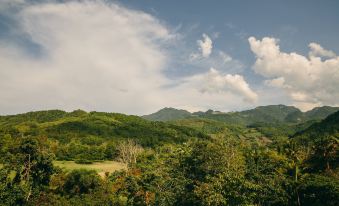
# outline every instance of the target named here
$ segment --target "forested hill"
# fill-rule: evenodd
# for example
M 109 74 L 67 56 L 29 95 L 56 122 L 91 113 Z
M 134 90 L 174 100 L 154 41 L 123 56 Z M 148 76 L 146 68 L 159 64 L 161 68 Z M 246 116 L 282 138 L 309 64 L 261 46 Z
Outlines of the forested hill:
M 298 132 L 291 138 L 291 142 L 293 142 L 300 148 L 299 151 L 307 151 L 308 155 L 308 159 L 306 162 L 308 168 L 304 168 L 309 171 L 319 171 L 328 170 L 326 171 L 334 170 L 334 174 L 338 177 L 339 173 L 338 166 L 339 164 L 338 157 L 339 146 L 338 148 L 339 140 L 339 112 L 336 112 L 325 119 L 319 122 L 313 124 L 305 130 Z
M 21 137 L 25 136 L 40 137 L 47 137 L 51 144 L 58 145 L 54 152 L 58 159 L 70 159 L 89 158 L 94 160 L 110 158 L 107 154 L 109 149 L 108 145 L 114 145 L 119 141 L 128 139 L 132 139 L 142 146 L 151 148 L 168 143 L 181 143 L 186 141 L 191 138 L 198 138 L 207 137 L 207 135 L 190 128 L 162 122 L 152 122 L 136 116 L 114 113 L 92 112 L 87 112 L 80 110 L 76 110 L 72 112 L 68 112 L 57 110 L 30 112 L 23 114 L 4 116 L 0 116 L 0 137 Z
M 313 138 L 313 139 L 317 138 L 321 138 L 325 136 L 339 136 L 339 111 L 332 114 L 330 115 L 326 118 L 320 122 L 315 123 L 313 124 L 305 130 L 301 131 L 294 135 L 294 138 L 298 138 L 302 137 L 307 138 Z
M 80 110 L 76 110 L 72 112 L 67 112 L 59 110 L 51 110 L 47 111 L 42 111 L 30 112 L 23 114 L 4 116 L 0 116 L 0 131 L 2 134 L 7 133 L 13 135 L 32 135 L 34 136 L 43 135 L 63 141 L 71 141 L 70 138 L 77 138 L 91 136 L 95 136 L 106 139 L 123 138 L 138 138 L 141 144 L 145 146 L 160 144 L 160 142 L 166 142 L 177 141 L 182 142 L 185 138 L 194 136 L 199 137 L 204 135 L 192 129 L 186 127 L 160 122 L 151 122 L 137 116 L 120 114 L 119 113 L 87 112 Z
M 205 112 L 200 112 L 190 113 L 184 110 L 179 110 L 172 108 L 165 108 L 161 110 L 152 114 L 141 116 L 144 118 L 149 120 L 158 121 L 167 121 L 183 119 L 188 118 L 197 118 L 195 117 L 211 119 L 228 123 L 232 124 L 236 124 L 249 125 L 256 123 L 301 123 L 312 120 L 320 120 L 325 118 L 329 115 L 339 110 L 339 107 L 328 107 L 330 106 L 317 107 L 307 112 L 303 112 L 296 108 L 292 106 L 278 105 L 270 105 L 268 106 L 260 106 L 253 109 L 237 112 L 230 112 L 226 113 L 215 111 L 209 110 Z

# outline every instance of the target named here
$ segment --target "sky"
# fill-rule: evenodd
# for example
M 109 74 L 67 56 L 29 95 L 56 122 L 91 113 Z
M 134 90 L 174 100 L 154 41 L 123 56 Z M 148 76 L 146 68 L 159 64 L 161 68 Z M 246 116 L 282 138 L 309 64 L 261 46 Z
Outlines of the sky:
M 279 0 L 235 0 L 194 0 L 188 1 L 170 0 L 126 0 L 122 1 L 106 0 L 0 0 L 0 115 L 21 113 L 31 111 L 53 109 L 116 112 L 139 115 L 152 113 L 164 107 L 171 107 L 193 111 L 204 111 L 210 109 L 227 112 L 249 109 L 261 105 L 283 104 L 295 106 L 304 111 L 320 106 L 339 106 L 339 9 L 339 2 L 334 0 Z

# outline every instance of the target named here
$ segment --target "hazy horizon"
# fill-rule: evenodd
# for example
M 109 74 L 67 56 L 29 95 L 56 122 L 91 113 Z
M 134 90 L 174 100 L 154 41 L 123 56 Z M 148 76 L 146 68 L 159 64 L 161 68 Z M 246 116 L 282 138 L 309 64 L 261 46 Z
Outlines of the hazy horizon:
M 208 110 L 212 110 L 216 112 L 229 113 L 236 112 L 240 112 L 254 109 L 258 107 L 277 106 L 283 105 L 284 106 L 290 107 L 294 107 L 298 109 L 302 112 L 307 112 L 311 111 L 316 108 L 320 108 L 318 107 L 314 107 L 308 110 L 301 110 L 298 108 L 292 105 L 277 104 L 275 105 L 259 105 L 257 106 L 244 109 L 235 110 L 229 111 L 215 110 L 211 109 L 201 110 L 188 110 L 180 108 L 168 107 L 163 107 L 155 110 L 149 113 L 141 114 L 136 114 L 128 113 L 128 115 L 132 115 L 141 116 L 152 114 L 160 111 L 160 110 L 168 108 L 169 109 L 183 110 L 187 111 L 191 113 L 198 112 L 207 112 Z M 33 110 L 16 113 L 0 114 L 0 116 L 15 115 L 27 113 L 31 112 L 48 111 L 55 110 L 59 110 L 67 112 L 71 112 L 75 111 L 80 110 L 87 112 L 99 112 L 116 113 L 120 113 L 122 112 L 112 111 L 107 111 L 93 110 L 89 110 L 78 108 L 67 110 L 65 110 L 61 108 L 46 108 L 48 109 L 38 110 Z M 321 107 L 325 107 L 329 105 L 323 105 L 325 106 L 319 106 Z M 328 106 L 331 107 L 333 106 Z M 124 114 L 126 113 L 121 113 Z

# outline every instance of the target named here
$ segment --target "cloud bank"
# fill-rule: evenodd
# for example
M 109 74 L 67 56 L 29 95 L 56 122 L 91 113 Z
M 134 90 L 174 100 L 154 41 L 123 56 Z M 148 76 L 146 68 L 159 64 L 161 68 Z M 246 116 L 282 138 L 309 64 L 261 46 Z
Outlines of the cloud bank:
M 173 106 L 193 111 L 202 110 L 213 107 L 215 109 L 225 111 L 237 110 L 239 107 L 243 107 L 251 105 L 257 102 L 258 96 L 256 92 L 252 90 L 245 80 L 243 76 L 237 74 L 233 75 L 229 74 L 225 74 L 213 68 L 206 72 L 198 74 L 185 78 L 181 84 L 171 90 L 172 96 L 177 96 L 177 101 L 174 102 Z
M 251 90 L 249 86 L 242 76 L 237 74 L 233 75 L 229 74 L 223 75 L 219 72 L 213 68 L 211 68 L 209 72 L 205 74 L 202 75 L 198 75 L 192 78 L 192 79 L 201 81 L 198 83 L 202 86 L 200 90 L 201 92 L 214 93 L 219 93 L 230 92 L 234 94 L 240 94 L 245 99 L 243 100 L 248 102 L 253 103 L 257 100 L 258 96 L 255 92 Z
M 268 79 L 264 82 L 268 85 L 284 89 L 289 95 L 294 102 L 295 105 L 304 110 L 310 109 L 315 106 L 328 105 L 337 105 L 339 97 L 339 57 L 333 52 L 322 48 L 319 44 L 313 43 L 309 43 L 310 51 L 308 57 L 293 52 L 291 53 L 287 53 L 280 51 L 277 39 L 273 38 L 265 37 L 261 40 L 258 40 L 252 36 L 248 40 L 252 51 L 256 56 L 256 60 L 253 69 L 259 74 Z
M 15 113 L 33 110 L 50 109 L 56 108 L 70 110 L 79 108 L 89 110 L 110 111 L 134 114 L 145 114 L 166 106 L 173 106 L 190 109 L 207 109 L 211 107 L 223 109 L 245 106 L 256 99 L 255 92 L 251 90 L 242 76 L 222 74 L 214 70 L 182 79 L 169 79 L 165 74 L 164 70 L 172 59 L 166 52 L 167 44 L 171 44 L 174 34 L 156 18 L 146 13 L 126 8 L 120 5 L 103 1 L 68 1 L 64 2 L 48 1 L 47 3 L 33 4 L 20 4 L 20 8 L 12 17 L 17 24 L 12 32 L 29 40 L 29 44 L 21 45 L 7 39 L 0 39 L 0 105 L 1 113 Z M 211 54 L 212 42 L 206 34 L 201 42 L 202 55 L 207 56 Z

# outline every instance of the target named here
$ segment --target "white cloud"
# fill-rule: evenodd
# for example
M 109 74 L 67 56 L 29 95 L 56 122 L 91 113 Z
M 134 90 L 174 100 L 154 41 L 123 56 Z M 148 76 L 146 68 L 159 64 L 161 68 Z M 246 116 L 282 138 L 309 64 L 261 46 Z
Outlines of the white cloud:
M 258 97 L 256 93 L 250 89 L 248 84 L 241 75 L 222 74 L 212 67 L 207 73 L 200 74 L 190 77 L 186 81 L 190 84 L 194 84 L 193 88 L 198 88 L 200 92 L 205 93 L 218 94 L 216 93 L 223 94 L 227 93 L 233 95 L 242 97 L 244 101 L 252 103 L 256 101 Z
M 189 59 L 191 62 L 196 60 L 200 60 L 208 58 L 211 55 L 213 47 L 213 43 L 211 39 L 207 34 L 203 33 L 202 35 L 203 39 L 201 40 L 197 40 L 197 44 L 199 48 L 200 53 L 196 52 L 190 54 Z
M 152 112 L 161 107 L 170 106 L 186 108 L 216 109 L 241 108 L 250 103 L 242 103 L 241 98 L 250 101 L 256 98 L 255 94 L 241 76 L 221 74 L 215 71 L 205 74 L 199 74 L 183 79 L 170 79 L 166 77 L 164 70 L 171 58 L 166 51 L 167 46 L 172 43 L 173 35 L 158 19 L 146 13 L 129 9 L 106 1 L 69 1 L 63 2 L 49 1 L 45 3 L 24 4 L 13 17 L 18 22 L 18 28 L 14 28 L 18 35 L 24 34 L 29 37 L 34 45 L 34 51 L 30 54 L 32 44 L 25 48 L 9 41 L 0 39 L 0 113 L 13 113 L 56 108 L 71 110 L 79 108 L 87 110 L 111 111 L 133 114 L 143 114 Z M 202 42 L 203 55 L 210 55 L 212 48 L 212 43 L 207 35 Z M 202 93 L 201 89 L 214 86 L 215 91 L 211 90 Z
M 212 67 L 217 68 L 223 71 L 224 73 L 235 74 L 243 73 L 245 68 L 246 68 L 245 64 L 241 61 L 232 57 L 227 51 L 221 49 L 217 49 L 213 47 L 213 41 L 211 40 L 218 38 L 220 33 L 216 32 L 211 34 L 212 38 L 203 33 L 203 39 L 197 40 L 199 47 L 199 51 L 192 51 L 191 46 L 186 46 L 181 45 L 181 48 L 185 48 L 184 52 L 180 52 L 180 48 L 176 48 L 175 52 L 176 52 L 177 56 L 176 60 L 181 60 L 182 65 L 183 69 L 190 68 L 194 67 L 195 71 L 200 73 L 206 71 Z
M 332 58 L 337 56 L 336 55 L 333 51 L 327 50 L 326 50 L 320 45 L 316 43 L 311 43 L 309 44 L 310 50 L 309 54 L 310 58 L 315 57 L 328 57 Z
M 20 48 L 16 48 L 6 42 L 1 42 L 0 53 L 0 62 L 1 66 L 0 75 L 0 94 L 1 98 L 0 109 L 7 111 L 25 111 L 33 109 L 52 108 L 74 109 L 80 107 L 86 109 L 106 110 L 113 107 L 116 111 L 133 113 L 140 112 L 140 107 L 147 109 L 148 104 L 150 108 L 159 103 L 152 95 L 158 91 L 161 84 L 166 84 L 167 79 L 162 75 L 161 70 L 167 62 L 166 56 L 159 47 L 158 41 L 165 41 L 171 36 L 166 28 L 155 18 L 147 14 L 131 10 L 112 4 L 107 4 L 97 1 L 87 1 L 83 2 L 73 1 L 75 2 L 36 4 L 26 7 L 19 13 L 17 21 L 21 22 L 20 29 L 29 35 L 33 42 L 41 47 L 43 55 L 39 57 L 32 57 Z M 138 105 L 134 102 L 138 98 Z
M 203 111 L 208 109 L 212 109 L 222 111 L 231 111 L 253 107 L 253 104 L 257 101 L 258 95 L 249 86 L 241 75 L 237 75 L 225 74 L 215 69 L 211 68 L 208 72 L 198 74 L 182 79 L 182 82 L 176 86 L 165 91 L 163 97 L 170 97 L 167 102 L 167 106 L 178 108 L 186 109 L 190 111 Z
M 203 38 L 202 40 L 198 40 L 197 43 L 199 47 L 199 49 L 201 52 L 202 57 L 206 57 L 205 58 L 209 57 L 212 52 L 213 44 L 213 43 L 211 39 L 207 34 L 202 34 Z
M 280 87 L 286 90 L 294 102 L 294 104 L 305 110 L 314 106 L 325 105 L 337 105 L 339 97 L 339 58 L 333 52 L 323 49 L 320 45 L 313 43 L 310 44 L 311 51 L 310 59 L 304 56 L 293 52 L 291 53 L 285 53 L 280 51 L 277 39 L 266 37 L 261 40 L 258 40 L 251 36 L 248 40 L 250 44 L 251 49 L 257 58 L 253 68 L 257 73 L 267 78 L 266 83 L 271 85 Z M 329 57 L 328 59 L 322 60 L 318 55 Z

